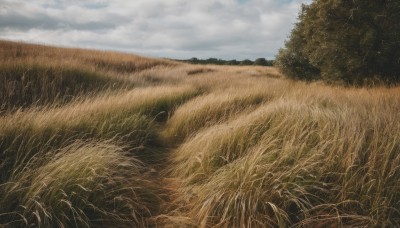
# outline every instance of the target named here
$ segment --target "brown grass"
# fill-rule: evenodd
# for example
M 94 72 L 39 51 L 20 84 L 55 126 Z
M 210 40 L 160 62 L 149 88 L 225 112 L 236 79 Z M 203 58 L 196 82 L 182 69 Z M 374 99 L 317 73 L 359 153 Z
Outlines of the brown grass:
M 400 123 L 400 88 L 352 88 L 332 87 L 319 83 L 309 84 L 287 80 L 272 67 L 234 66 L 197 66 L 112 52 L 60 48 L 0 41 L 0 81 L 3 88 L 0 99 L 3 110 L 0 123 L 0 226 L 75 226 L 80 227 L 105 226 L 130 227 L 134 226 L 183 227 L 335 227 L 350 226 L 393 227 L 400 226 Z

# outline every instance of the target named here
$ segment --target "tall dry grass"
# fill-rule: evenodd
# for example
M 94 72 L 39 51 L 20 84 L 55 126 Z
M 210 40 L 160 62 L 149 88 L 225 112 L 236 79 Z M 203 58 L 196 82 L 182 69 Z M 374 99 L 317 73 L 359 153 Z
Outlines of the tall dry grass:
M 152 59 L 130 54 L 106 51 L 89 50 L 72 48 L 51 47 L 43 45 L 33 44 L 28 44 L 16 42 L 4 41 L 0 41 L 0 48 L 2 51 L 0 54 L 0 59 L 4 61 L 14 61 L 21 60 L 26 61 L 39 60 L 42 62 L 49 62 L 60 61 L 66 64 L 76 64 L 89 66 L 97 70 L 108 72 L 111 71 L 123 74 L 126 73 L 132 73 L 137 72 L 157 66 L 161 65 L 166 66 L 172 66 L 177 64 L 171 61 L 160 59 Z
M 311 86 L 303 86 L 268 104 L 262 106 L 250 114 L 244 114 L 235 119 L 199 132 L 178 148 L 172 156 L 171 172 L 182 181 L 180 199 L 187 209 L 187 215 L 201 226 L 231 227 L 298 226 L 398 226 L 400 221 L 399 207 L 400 143 L 399 106 L 399 90 L 356 90 L 334 89 L 313 85 L 316 91 L 307 93 L 304 89 Z
M 3 110 L 0 121 L 0 227 L 23 227 L 28 226 L 51 227 L 266 227 L 393 227 L 400 226 L 400 161 L 399 88 L 353 88 L 331 87 L 316 83 L 309 84 L 287 80 L 272 67 L 195 66 L 158 59 L 152 59 L 120 53 L 51 47 L 0 41 L 0 80 L 2 88 L 0 106 Z
M 2 42 L 0 46 L 4 49 L 1 75 L 4 88 L 1 102 L 4 112 L 0 120 L 0 225 L 16 227 L 33 226 L 45 227 L 52 226 L 69 227 L 116 226 L 122 227 L 145 226 L 152 215 L 158 213 L 162 188 L 154 176 L 151 166 L 156 165 L 165 155 L 161 154 L 161 141 L 156 128 L 183 102 L 201 93 L 195 86 L 188 85 L 176 86 L 148 86 L 159 84 L 154 82 L 148 83 L 140 79 L 132 79 L 137 72 L 162 64 L 168 66 L 174 64 L 163 60 L 155 60 L 121 54 L 83 50 L 51 48 L 41 46 Z M 126 61 L 131 61 L 130 65 L 126 66 Z
M 18 109 L 22 109 L 36 106 L 55 105 L 61 105 L 85 96 L 89 97 L 102 92 L 124 89 L 128 89 L 134 87 L 133 83 L 126 82 L 120 79 L 110 77 L 106 74 L 99 72 L 80 66 L 71 66 L 63 64 L 47 63 L 40 63 L 21 61 L 16 62 L 4 63 L 0 63 L 0 112 L 9 113 Z
M 159 121 L 168 116 L 168 112 L 185 100 L 197 94 L 193 87 L 157 87 L 146 89 L 138 89 L 114 95 L 104 95 L 100 97 L 77 102 L 64 107 L 45 110 L 15 113 L 0 118 L 1 127 L 0 134 L 1 161 L 0 166 L 0 180 L 5 181 L 14 172 L 19 172 L 22 167 L 41 151 L 62 146 L 75 140 L 90 139 L 115 139 L 133 151 L 150 146 L 157 146 L 159 141 L 153 121 Z M 143 154 L 137 154 L 143 159 L 152 154 Z
M 129 89 L 135 87 L 139 87 L 156 84 L 158 81 L 150 77 L 133 77 L 130 75 L 161 66 L 165 67 L 177 65 L 174 62 L 159 59 L 159 60 L 113 52 L 107 52 L 67 48 L 61 48 L 19 43 L 4 41 L 0 41 L 0 112 L 7 113 L 16 109 L 41 105 L 50 105 L 62 104 L 77 98 L 81 98 L 86 95 L 94 95 L 104 91 L 113 90 Z
M 147 180 L 143 173 L 144 168 L 141 162 L 126 153 L 123 148 L 109 143 L 95 141 L 93 142 L 77 142 L 63 148 L 52 151 L 48 151 L 36 162 L 27 166 L 10 181 L 1 185 L 2 195 L 0 202 L 2 206 L 0 210 L 0 221 L 6 221 L 5 225 L 12 227 L 25 227 L 29 226 L 42 227 L 91 227 L 96 226 L 107 227 L 116 225 L 121 226 L 142 226 L 146 224 L 143 218 L 150 217 L 152 212 L 156 211 L 159 199 L 156 185 Z
M 213 94 L 209 94 L 191 101 L 178 109 L 170 120 L 169 119 L 166 135 L 174 141 L 182 141 L 186 138 L 194 134 L 200 129 L 209 127 L 232 117 L 237 113 L 246 109 L 251 109 L 251 106 L 255 106 L 267 99 L 261 94 L 243 94 L 238 96 L 226 94 L 221 95 Z

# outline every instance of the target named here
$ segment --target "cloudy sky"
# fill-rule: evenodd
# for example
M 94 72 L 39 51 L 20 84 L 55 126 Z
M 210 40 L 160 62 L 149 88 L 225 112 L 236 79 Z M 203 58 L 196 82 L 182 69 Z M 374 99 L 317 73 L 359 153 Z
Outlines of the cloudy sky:
M 98 0 L 0 0 L 0 39 L 73 47 L 93 48 L 104 50 L 114 50 L 151 56 L 184 59 L 194 57 L 204 58 L 213 57 L 225 59 L 254 59 L 260 57 L 272 59 L 283 44 L 286 38 L 290 33 L 302 3 L 309 3 L 311 0 L 129 0 L 116 0 L 110 1 Z

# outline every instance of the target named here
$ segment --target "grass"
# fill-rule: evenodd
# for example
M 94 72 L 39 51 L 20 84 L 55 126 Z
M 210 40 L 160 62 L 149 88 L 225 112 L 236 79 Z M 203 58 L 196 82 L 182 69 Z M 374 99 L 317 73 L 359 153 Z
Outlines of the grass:
M 113 90 L 132 87 L 133 85 L 125 82 L 119 79 L 112 78 L 102 73 L 80 67 L 67 66 L 63 65 L 18 62 L 0 64 L 0 98 L 1 104 L 0 111 L 7 113 L 20 109 L 36 106 L 63 104 L 86 95 L 86 96 L 109 90 Z
M 2 51 L 0 58 L 9 61 L 16 61 L 20 60 L 29 62 L 33 60 L 43 62 L 58 62 L 64 64 L 73 64 L 90 67 L 105 72 L 116 72 L 121 74 L 138 72 L 158 66 L 173 66 L 177 64 L 175 62 L 159 59 L 151 59 L 134 55 L 115 52 L 110 52 L 69 48 L 50 47 L 48 46 L 5 41 L 1 41 L 0 47 Z
M 231 91 L 236 93 L 235 94 L 225 93 L 221 93 L 217 94 L 213 93 L 202 96 L 192 100 L 178 108 L 168 122 L 167 131 L 165 132 L 166 136 L 172 140 L 181 140 L 181 141 L 202 129 L 230 119 L 238 113 L 245 110 L 251 110 L 253 106 L 256 106 L 268 100 L 272 96 L 260 89 L 259 90 L 245 91 Z
M 152 59 L 121 53 L 64 48 L 0 41 L 0 108 L 0 227 L 222 227 L 393 227 L 400 226 L 400 123 L 400 88 L 352 88 L 332 87 L 317 83 L 309 84 L 288 80 L 272 67 L 196 66 L 159 59 Z
M 106 142 L 76 142 L 66 147 L 53 151 L 48 151 L 45 155 L 47 159 L 40 158 L 39 164 L 30 164 L 3 187 L 4 191 L 1 200 L 0 219 L 11 221 L 5 225 L 16 227 L 30 226 L 45 227 L 54 227 L 58 226 L 77 227 L 105 226 L 110 225 L 115 221 L 124 226 L 137 226 L 144 225 L 142 218 L 150 215 L 158 201 L 156 186 L 144 178 L 141 162 L 126 154 L 121 147 Z
M 397 178 L 399 174 L 400 125 L 394 121 L 400 116 L 387 102 L 397 107 L 391 96 L 369 97 L 362 98 L 353 94 L 335 97 L 339 102 L 328 105 L 317 96 L 309 97 L 305 94 L 299 98 L 282 98 L 261 107 L 252 113 L 243 115 L 229 122 L 211 127 L 199 133 L 179 147 L 172 156 L 171 173 L 181 179 L 181 201 L 188 206 L 188 216 L 203 226 L 232 227 L 261 227 L 266 225 L 283 227 L 292 226 L 364 226 L 399 226 L 399 194 L 400 186 Z M 393 121 L 389 127 L 386 121 Z M 360 99 L 355 102 L 350 97 Z M 364 102 L 369 105 L 359 105 Z
M 0 167 L 0 179 L 4 181 L 13 172 L 18 172 L 20 167 L 27 162 L 40 151 L 58 147 L 76 140 L 89 139 L 116 139 L 131 150 L 135 150 L 149 146 L 157 146 L 159 140 L 154 128 L 154 121 L 163 119 L 163 113 L 168 113 L 174 106 L 196 94 L 191 87 L 156 88 L 156 92 L 152 89 L 139 89 L 115 95 L 105 95 L 96 99 L 91 99 L 74 103 L 61 108 L 17 113 L 0 118 L 1 125 L 0 136 L 1 141 L 0 148 L 2 160 Z M 150 154 L 137 154 L 143 159 Z

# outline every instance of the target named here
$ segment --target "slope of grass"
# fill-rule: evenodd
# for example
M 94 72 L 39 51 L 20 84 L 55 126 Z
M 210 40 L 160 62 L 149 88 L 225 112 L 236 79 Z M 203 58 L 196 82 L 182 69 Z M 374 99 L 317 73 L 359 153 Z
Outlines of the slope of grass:
M 0 132 L 1 163 L 0 167 L 2 204 L 12 206 L 1 213 L 6 215 L 0 218 L 0 223 L 23 224 L 27 222 L 44 226 L 53 226 L 57 224 L 67 226 L 90 226 L 96 221 L 101 223 L 116 221 L 120 224 L 140 224 L 145 223 L 142 217 L 148 217 L 158 208 L 157 197 L 151 192 L 140 193 L 142 187 L 135 184 L 142 183 L 143 178 L 140 173 L 133 177 L 135 171 L 127 168 L 125 172 L 118 170 L 118 164 L 114 164 L 110 159 L 98 153 L 100 149 L 98 143 L 86 145 L 84 142 L 79 148 L 72 147 L 66 151 L 62 150 L 56 154 L 49 152 L 74 145 L 77 141 L 98 140 L 112 140 L 114 145 L 122 147 L 125 152 L 123 159 L 127 156 L 126 152 L 130 152 L 144 161 L 151 162 L 163 156 L 160 152 L 149 148 L 161 145 L 155 129 L 156 121 L 162 121 L 163 117 L 162 113 L 167 113 L 182 102 L 198 93 L 191 87 L 173 87 L 163 87 L 144 89 L 139 89 L 119 94 L 104 95 L 98 98 L 80 101 L 61 108 L 16 113 L 1 118 L 2 128 Z M 52 182 L 48 184 L 27 181 L 37 178 L 41 179 L 49 175 L 49 172 L 55 172 L 55 179 L 70 178 L 78 183 L 64 183 Z M 104 187 L 103 181 L 109 181 L 114 185 L 113 176 L 107 177 L 95 170 L 95 165 L 101 166 L 113 175 L 117 174 L 117 186 Z M 104 164 L 85 162 L 83 153 L 91 153 L 84 156 L 99 156 L 99 160 L 104 158 L 111 162 L 109 168 Z M 142 194 L 147 195 L 152 204 L 142 204 L 142 198 L 137 203 L 134 199 Z M 85 168 L 93 171 L 96 176 L 80 177 L 86 174 Z M 57 184 L 54 188 L 55 193 L 47 192 L 50 184 Z M 12 204 L 12 199 L 18 199 L 27 194 L 27 198 Z M 35 193 L 26 192 L 29 188 L 35 188 Z M 66 187 L 70 192 L 59 195 Z M 73 169 L 70 177 L 67 172 L 69 168 Z M 89 178 L 92 182 L 86 183 L 84 178 Z M 85 163 L 75 164 L 74 159 Z M 102 199 L 102 194 L 112 198 Z M 154 183 L 145 183 L 149 186 L 158 185 Z M 31 177 L 33 173 L 43 176 Z M 56 162 L 50 157 L 57 157 Z M 92 200 L 99 204 L 94 206 Z M 20 212 L 20 208 L 28 208 Z M 108 149 L 103 151 L 108 154 Z M 65 207 L 71 207 L 67 211 Z M 52 165 L 57 162 L 57 166 Z
M 147 180 L 143 174 L 143 166 L 139 161 L 126 154 L 123 149 L 110 143 L 96 142 L 78 142 L 54 151 L 48 151 L 40 160 L 40 164 L 31 164 L 18 173 L 12 181 L 1 186 L 2 192 L 0 214 L 0 221 L 12 227 L 34 226 L 39 227 L 78 227 L 109 226 L 115 224 L 126 226 L 144 226 L 142 217 L 148 217 L 158 208 L 154 208 L 159 200 L 156 186 Z
M 294 226 L 342 226 L 398 226 L 400 221 L 399 203 L 400 147 L 400 125 L 395 120 L 400 117 L 397 108 L 398 100 L 393 100 L 390 96 L 359 98 L 359 102 L 349 101 L 345 97 L 333 98 L 342 100 L 336 105 L 326 106 L 326 99 L 319 100 L 318 96 L 307 99 L 281 99 L 262 107 L 248 115 L 244 115 L 228 123 L 212 127 L 199 133 L 177 149 L 173 156 L 172 173 L 182 180 L 181 199 L 188 208 L 188 216 L 203 226 L 232 227 Z M 365 106 L 361 104 L 371 98 Z
M 0 129 L 0 149 L 1 153 L 0 174 L 0 180 L 5 181 L 9 176 L 11 172 L 19 172 L 21 167 L 40 151 L 58 147 L 80 139 L 115 139 L 133 151 L 138 147 L 157 146 L 159 140 L 155 132 L 153 121 L 160 120 L 179 103 L 197 94 L 192 87 L 157 87 L 159 88 L 139 89 L 115 95 L 105 95 L 96 99 L 91 99 L 73 104 L 60 108 L 22 113 L 18 113 L 0 118 L 2 129 Z M 137 155 L 144 159 L 148 154 Z
M 173 141 L 181 142 L 192 134 L 203 128 L 209 127 L 225 120 L 225 121 L 244 110 L 250 110 L 254 107 L 268 100 L 270 96 L 268 94 L 261 91 L 240 91 L 239 93 L 233 94 L 226 93 L 220 94 L 216 94 L 212 93 L 195 99 L 180 107 L 174 114 L 168 122 L 165 135 Z
M 128 88 L 133 86 L 121 80 L 108 77 L 103 73 L 98 72 L 80 67 L 50 64 L 44 64 L 20 62 L 14 62 L 10 63 L 4 63 L 0 64 L 0 102 L 1 104 L 0 111 L 7 112 L 18 109 L 42 105 L 54 105 L 58 103 L 62 104 L 85 95 L 93 95 L 99 92 L 114 89 Z
M 267 227 L 340 227 L 344 226 L 373 227 L 400 227 L 400 123 L 400 88 L 351 88 L 331 87 L 317 83 L 309 84 L 287 80 L 272 67 L 195 66 L 119 53 L 55 47 L 0 41 L 0 90 L 0 227 Z
M 89 66 L 101 71 L 112 71 L 123 74 L 137 72 L 157 66 L 171 66 L 178 65 L 174 62 L 161 59 L 152 59 L 134 55 L 115 52 L 111 52 L 81 49 L 69 48 L 51 47 L 43 45 L 29 44 L 7 41 L 0 41 L 0 48 L 2 51 L 0 54 L 0 59 L 15 61 L 20 60 L 26 61 L 35 60 L 39 60 L 43 62 L 49 62 L 60 61 L 66 64 L 78 64 L 84 66 Z

